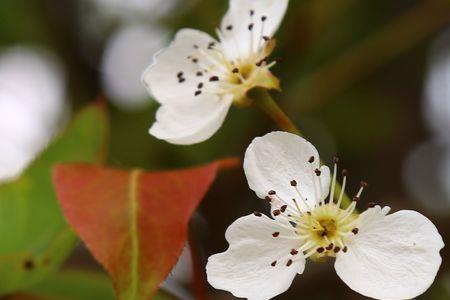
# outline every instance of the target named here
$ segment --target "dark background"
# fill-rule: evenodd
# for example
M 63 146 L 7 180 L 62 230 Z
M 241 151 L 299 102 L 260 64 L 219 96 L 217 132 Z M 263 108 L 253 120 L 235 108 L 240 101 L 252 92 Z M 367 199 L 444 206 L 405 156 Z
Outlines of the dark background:
M 390 206 L 395 210 L 414 209 L 428 216 L 437 226 L 446 241 L 450 235 L 450 179 L 445 176 L 445 162 L 450 131 L 443 123 L 438 134 L 428 120 L 434 116 L 427 115 L 425 90 L 432 45 L 437 37 L 444 35 L 450 21 L 450 1 L 439 0 L 412 1 L 292 0 L 285 20 L 277 35 L 278 45 L 275 55 L 283 59 L 273 70 L 282 81 L 283 93 L 272 94 L 296 124 L 317 147 L 326 163 L 337 153 L 350 173 L 349 194 L 355 192 L 362 178 L 371 184 L 360 205 L 361 210 L 371 201 Z M 102 96 L 108 98 L 108 93 L 102 83 L 102 56 L 109 39 L 122 26 L 137 22 L 143 26 L 160 26 L 171 34 L 183 27 L 191 27 L 213 33 L 227 7 L 226 0 L 180 0 L 169 13 L 161 14 L 141 12 L 124 20 L 120 17 L 95 8 L 89 0 L 3 0 L 0 4 L 0 47 L 36 45 L 48 48 L 60 58 L 68 76 L 67 98 L 73 111 Z M 124 110 L 113 104 L 109 106 L 112 129 L 110 147 L 109 164 L 120 167 L 138 167 L 151 170 L 175 168 L 205 163 L 218 158 L 236 155 L 241 157 L 252 138 L 277 129 L 265 115 L 253 108 L 232 109 L 223 127 L 213 138 L 199 145 L 182 147 L 159 141 L 147 134 L 158 105 L 148 98 L 148 103 L 141 108 Z M 225 172 L 215 184 L 202 204 L 194 225 L 201 239 L 203 258 L 226 249 L 224 231 L 235 219 L 256 210 L 265 210 L 264 203 L 249 190 L 242 170 Z M 347 287 L 336 275 L 331 262 L 323 264 L 309 263 L 304 274 L 297 277 L 291 289 L 276 299 L 364 299 Z M 434 285 L 421 299 L 450 299 L 450 271 L 448 250 L 444 249 L 442 266 Z M 70 263 L 90 264 L 84 251 L 77 251 Z M 229 294 L 211 290 L 212 299 L 232 299 Z M 124 65 L 133 57 L 123 56 Z M 450 98 L 442 105 L 450 105 Z M 149 64 L 153 53 L 148 53 Z

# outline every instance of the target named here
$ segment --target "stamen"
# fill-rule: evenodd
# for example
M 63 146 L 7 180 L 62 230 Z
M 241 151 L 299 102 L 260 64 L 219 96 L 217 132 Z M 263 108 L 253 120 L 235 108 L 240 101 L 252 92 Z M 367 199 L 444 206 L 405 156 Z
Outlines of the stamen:
M 295 189 L 298 195 L 308 211 L 312 210 L 311 206 L 310 206 L 306 200 L 307 200 L 307 199 L 303 197 L 303 196 L 298 188 L 298 186 L 296 185 L 292 187 L 296 188 Z M 297 204 L 297 207 L 298 205 L 295 199 L 292 200 Z M 300 211 L 301 211 L 299 207 L 298 209 Z
M 354 228 L 352 231 L 353 234 L 356 235 L 359 233 L 359 229 L 358 228 Z
M 314 189 L 314 195 L 316 200 L 320 199 L 319 194 L 318 195 L 317 184 L 317 179 L 316 181 L 317 174 L 315 174 L 315 170 L 313 168 L 312 163 L 310 163 L 310 170 L 312 178 L 312 181 Z M 320 205 L 322 201 L 320 200 L 319 203 Z M 312 156 L 312 161 L 314 161 L 314 159 Z M 311 157 L 310 160 L 311 162 Z
M 293 261 L 290 259 L 289 259 L 286 265 L 288 267 L 290 267 L 292 265 Z
M 254 212 L 254 215 L 258 217 L 262 217 L 262 214 L 258 212 Z
M 361 195 L 364 189 L 368 187 L 368 186 L 367 182 L 363 181 L 361 181 L 360 184 L 360 188 L 358 192 L 356 197 L 358 197 L 358 199 Z
M 348 171 L 344 169 L 342 172 L 343 180 L 342 186 L 337 205 L 337 207 L 341 207 L 342 200 L 345 192 L 346 184 L 347 179 Z
M 253 18 L 254 14 L 254 10 L 250 10 L 250 16 L 251 22 L 248 26 L 248 30 L 250 31 L 250 42 L 249 55 L 250 57 L 253 53 L 254 49 L 254 31 L 253 33 L 254 23 Z
M 272 267 L 275 267 L 277 263 L 277 261 L 273 261 L 271 264 Z
M 280 235 L 280 232 L 275 232 L 271 235 L 276 238 L 277 237 Z
M 329 201 L 330 203 L 334 203 L 334 196 L 335 188 L 337 177 L 337 164 L 339 160 L 337 157 L 335 157 L 333 158 L 334 166 L 333 175 L 331 187 L 329 199 L 330 199 Z
M 261 25 L 260 36 L 258 40 L 258 49 L 260 49 L 260 51 L 263 51 L 263 47 L 265 39 L 264 38 L 265 24 L 265 20 L 266 22 L 267 18 L 266 16 L 262 16 L 261 19 L 262 24 Z

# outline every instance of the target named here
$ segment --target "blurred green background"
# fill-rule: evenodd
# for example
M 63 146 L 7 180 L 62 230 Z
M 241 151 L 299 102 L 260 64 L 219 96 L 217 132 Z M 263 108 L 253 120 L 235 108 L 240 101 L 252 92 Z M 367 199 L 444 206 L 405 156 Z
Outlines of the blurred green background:
M 450 123 L 436 124 L 437 119 L 450 119 L 450 115 L 436 116 L 432 114 L 450 112 L 450 77 L 432 86 L 443 89 L 435 93 L 449 96 L 440 102 L 442 109 L 429 106 L 427 88 L 434 61 L 443 65 L 446 61 L 433 58 L 434 53 L 450 53 L 450 39 L 446 39 L 446 31 L 450 22 L 450 1 L 440 0 L 355 1 L 351 0 L 292 0 L 285 20 L 276 36 L 278 43 L 275 55 L 283 59 L 273 70 L 282 81 L 283 93 L 273 93 L 274 98 L 311 141 L 318 147 L 324 161 L 330 162 L 333 155 L 339 155 L 343 165 L 350 170 L 350 195 L 356 190 L 362 178 L 371 184 L 361 203 L 361 208 L 372 201 L 398 209 L 415 209 L 432 219 L 446 241 L 450 236 L 450 145 Z M 191 27 L 213 33 L 228 5 L 227 0 L 128 1 L 84 0 L 2 0 L 0 4 L 0 50 L 18 46 L 44 48 L 57 58 L 65 76 L 66 118 L 87 104 L 101 98 L 107 101 L 111 128 L 107 161 L 110 165 L 123 168 L 136 167 L 152 170 L 176 168 L 205 163 L 215 159 L 234 155 L 241 157 L 252 139 L 278 128 L 264 115 L 254 108 L 232 109 L 224 125 L 214 137 L 199 145 L 180 147 L 157 140 L 147 133 L 158 105 L 139 87 L 139 75 L 151 61 L 151 57 L 158 48 L 167 44 L 174 33 L 182 27 Z M 226 248 L 224 231 L 239 216 L 268 208 L 248 189 L 242 169 L 221 175 L 204 201 L 193 223 L 200 237 L 202 260 Z M 291 290 L 275 299 L 364 299 L 346 287 L 336 275 L 331 264 L 310 264 L 303 276 L 298 276 Z M 450 270 L 448 250 L 444 248 L 442 266 L 434 286 L 419 299 L 450 299 Z M 68 261 L 68 267 L 99 269 L 81 245 Z M 211 299 L 233 299 L 230 295 L 210 288 Z M 101 299 L 108 296 L 81 296 L 81 299 Z M 156 2 L 150 6 L 141 6 L 140 2 Z

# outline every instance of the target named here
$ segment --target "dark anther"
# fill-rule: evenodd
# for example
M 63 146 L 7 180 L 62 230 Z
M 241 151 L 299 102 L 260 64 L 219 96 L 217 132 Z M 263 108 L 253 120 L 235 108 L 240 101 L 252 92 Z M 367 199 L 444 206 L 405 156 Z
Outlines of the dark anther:
M 281 211 L 279 210 L 274 210 L 273 213 L 274 216 L 279 216 L 281 213 Z
M 181 77 L 178 79 L 179 84 L 180 83 L 186 82 L 185 81 L 186 79 Z
M 268 57 L 266 57 L 260 60 L 260 61 L 256 63 L 256 67 L 257 65 L 258 67 L 262 66 L 262 65 L 267 63 Z
M 199 71 L 195 74 L 199 77 L 203 76 L 203 72 Z
M 35 264 L 33 260 L 29 259 L 23 262 L 23 268 L 28 271 L 30 271 L 34 269 L 35 268 Z
M 193 45 L 194 49 L 199 49 L 199 46 L 197 45 Z
M 346 253 L 347 253 L 348 249 L 348 248 L 346 245 L 343 249 L 343 252 Z
M 271 203 L 272 200 L 271 197 L 267 196 L 266 195 L 265 200 L 270 203 Z
M 331 250 L 334 248 L 334 244 L 332 242 L 327 248 L 326 246 L 326 250 L 330 251 Z
M 249 31 L 253 30 L 254 26 L 254 24 L 252 23 L 248 25 L 248 30 L 251 30 Z
M 368 187 L 368 183 L 364 181 L 361 181 L 360 184 L 361 187 L 366 188 Z
M 372 208 L 376 206 L 376 203 L 374 202 L 369 202 L 368 204 L 368 208 Z
M 355 195 L 352 199 L 352 201 L 357 202 L 361 199 L 360 198 L 356 196 Z
M 179 72 L 177 75 L 178 78 L 181 78 L 183 76 L 183 72 Z
M 271 264 L 272 267 L 275 267 L 277 263 L 277 261 L 273 261 Z
M 193 58 L 195 59 L 192 59 L 193 64 L 194 63 L 198 63 L 198 59 L 197 58 Z
M 313 163 L 315 160 L 314 156 L 311 156 L 308 161 L 309 163 Z
M 280 232 L 275 232 L 271 235 L 274 237 L 278 237 L 280 234 Z
M 327 231 L 326 230 L 322 232 L 321 235 L 323 237 L 327 236 Z
M 309 215 L 311 215 L 313 214 L 309 211 L 307 211 L 308 216 Z
M 276 193 L 276 191 L 272 190 L 271 190 L 267 193 L 270 195 L 275 195 Z
M 266 36 L 263 36 L 263 38 L 266 42 L 270 40 L 270 37 Z
M 336 247 L 334 250 L 335 254 L 336 253 L 340 252 L 341 248 L 340 247 Z
M 290 254 L 294 256 L 298 254 L 298 251 L 296 249 L 292 249 L 290 253 Z
M 281 206 L 280 210 L 283 214 L 286 210 L 287 208 L 287 205 L 283 205 L 284 206 Z
M 199 88 L 197 89 L 199 89 L 203 88 L 204 84 L 203 83 L 199 83 L 197 87 Z
M 237 73 L 239 73 L 239 69 L 237 68 L 235 68 L 231 71 L 236 74 Z
M 359 233 L 359 229 L 358 228 L 354 228 L 352 231 L 353 234 L 355 235 Z
M 293 185 L 293 187 L 297 186 L 297 181 L 296 180 L 292 180 L 290 183 L 292 187 Z
M 348 170 L 347 169 L 343 169 L 341 173 L 343 177 L 344 175 L 344 177 L 348 176 Z
M 233 28 L 233 26 L 231 25 L 229 25 L 225 28 L 229 31 L 231 31 Z
M 215 46 L 215 42 L 210 42 L 208 45 L 208 49 L 210 49 L 210 50 Z
M 258 212 L 254 212 L 254 215 L 258 217 L 262 217 L 262 214 Z
M 317 176 L 320 176 L 322 172 L 318 169 L 314 169 L 316 170 L 314 171 Z
M 318 247 L 316 251 L 319 253 L 322 253 L 326 250 L 322 247 L 319 248 Z
M 254 10 L 250 10 L 250 16 L 253 16 L 255 12 Z
M 203 92 L 199 90 L 195 92 L 195 96 L 197 96 L 201 94 Z
M 290 267 L 292 265 L 293 261 L 290 259 L 289 259 L 286 265 L 288 267 Z
M 338 157 L 336 156 L 333 157 L 333 162 L 334 164 L 338 164 L 340 161 Z
M 210 77 L 209 81 L 212 82 L 219 81 L 219 77 L 217 76 L 213 76 L 211 77 Z
M 264 22 L 268 19 L 267 18 L 266 16 L 262 16 L 261 19 L 262 22 Z
M 289 222 L 291 225 L 292 226 L 295 228 L 297 227 L 297 223 L 293 222 L 294 221 L 289 221 Z

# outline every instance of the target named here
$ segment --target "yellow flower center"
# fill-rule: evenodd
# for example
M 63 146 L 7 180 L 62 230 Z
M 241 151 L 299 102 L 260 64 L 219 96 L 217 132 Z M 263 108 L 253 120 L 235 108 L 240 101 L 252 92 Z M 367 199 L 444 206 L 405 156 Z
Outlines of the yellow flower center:
M 310 245 L 305 251 L 312 250 L 311 259 L 318 259 L 326 256 L 335 257 L 341 250 L 347 252 L 346 243 L 348 237 L 357 233 L 358 229 L 356 228 L 358 215 L 354 211 L 354 204 L 345 210 L 339 207 L 334 203 L 326 203 L 315 207 L 312 211 L 296 216 L 290 216 L 295 224 L 296 232 L 300 238 Z

